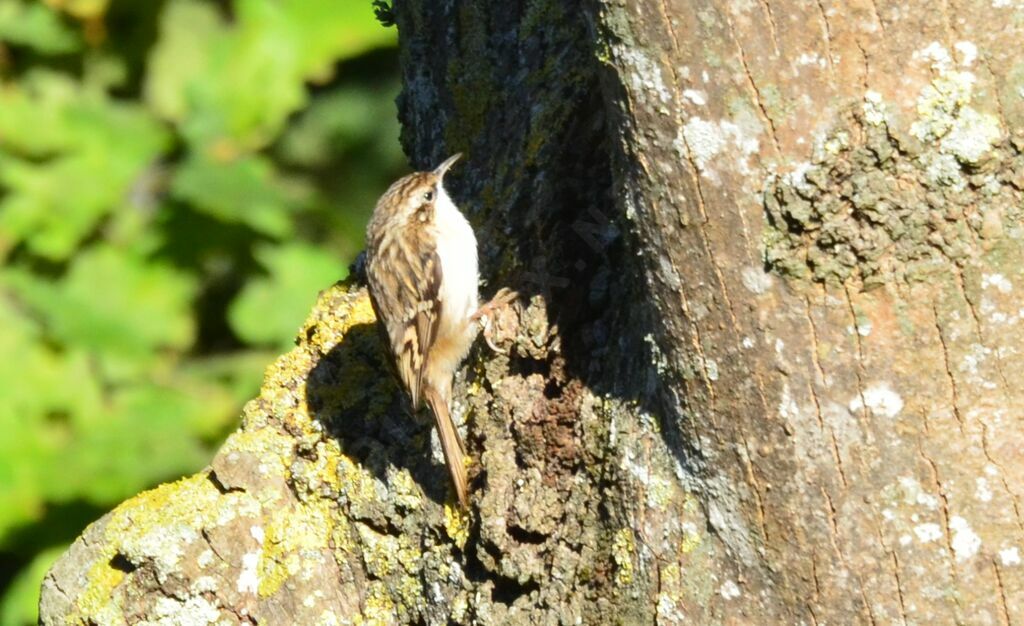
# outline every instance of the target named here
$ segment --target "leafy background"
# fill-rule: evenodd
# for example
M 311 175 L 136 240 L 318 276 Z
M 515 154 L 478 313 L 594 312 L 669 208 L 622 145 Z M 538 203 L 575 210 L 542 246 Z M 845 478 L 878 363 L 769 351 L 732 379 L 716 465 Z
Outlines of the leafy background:
M 0 0 L 0 624 L 35 624 L 38 587 L 47 568 L 85 526 L 120 501 L 152 485 L 198 470 L 236 422 L 242 404 L 256 392 L 266 363 L 288 345 L 319 290 L 341 278 L 362 243 L 362 228 L 378 193 L 404 169 L 392 100 L 398 89 L 394 31 L 380 25 L 368 0 Z

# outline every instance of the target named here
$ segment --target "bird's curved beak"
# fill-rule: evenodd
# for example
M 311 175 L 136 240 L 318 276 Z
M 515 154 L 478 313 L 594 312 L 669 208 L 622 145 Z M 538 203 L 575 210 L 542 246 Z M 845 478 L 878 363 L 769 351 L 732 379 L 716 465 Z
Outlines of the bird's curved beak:
M 456 153 L 440 164 L 433 172 L 439 179 L 442 179 L 448 170 L 461 158 L 462 154 L 460 153 Z

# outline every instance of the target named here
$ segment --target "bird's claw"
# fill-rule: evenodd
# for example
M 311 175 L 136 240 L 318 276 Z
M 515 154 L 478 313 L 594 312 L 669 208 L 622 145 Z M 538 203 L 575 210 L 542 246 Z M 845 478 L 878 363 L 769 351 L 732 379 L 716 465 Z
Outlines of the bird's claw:
M 486 343 L 495 353 L 507 355 L 510 351 L 502 349 L 493 342 L 492 335 L 492 325 L 490 317 L 485 314 L 478 317 L 478 322 L 481 326 L 483 331 L 483 336 Z
M 486 316 L 492 311 L 498 308 L 509 304 L 518 298 L 518 292 L 502 287 L 490 301 L 479 307 L 477 311 L 471 315 L 470 320 L 477 321 Z
M 491 300 L 479 308 L 470 318 L 473 322 L 479 323 L 483 331 L 484 339 L 487 344 L 494 352 L 507 355 L 509 352 L 500 348 L 493 342 L 492 335 L 492 321 L 490 315 L 494 310 L 507 305 L 514 301 L 518 298 L 518 293 L 507 288 L 501 288 Z

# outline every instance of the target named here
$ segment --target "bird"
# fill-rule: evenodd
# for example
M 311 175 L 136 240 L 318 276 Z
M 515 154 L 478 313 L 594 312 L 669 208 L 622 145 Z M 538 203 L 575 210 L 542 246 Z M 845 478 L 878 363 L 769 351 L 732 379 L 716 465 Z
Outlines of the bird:
M 443 187 L 444 176 L 462 155 L 456 153 L 432 170 L 415 172 L 396 180 L 378 200 L 366 230 L 366 275 L 370 299 L 399 380 L 416 412 L 425 401 L 434 416 L 443 454 L 461 507 L 468 508 L 469 496 L 465 448 L 451 415 L 452 382 L 457 368 L 466 356 L 487 314 L 497 306 L 511 302 L 517 294 L 504 288 L 487 304 L 479 306 L 479 273 L 476 237 L 472 227 Z

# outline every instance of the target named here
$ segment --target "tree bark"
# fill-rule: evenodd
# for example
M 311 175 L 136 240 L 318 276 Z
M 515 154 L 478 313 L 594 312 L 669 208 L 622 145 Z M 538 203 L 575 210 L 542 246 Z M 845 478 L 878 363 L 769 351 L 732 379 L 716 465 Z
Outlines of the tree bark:
M 507 354 L 477 348 L 460 375 L 454 396 L 474 464 L 472 511 L 457 511 L 427 418 L 409 415 L 386 373 L 365 292 L 350 284 L 325 291 L 291 352 L 270 368 L 260 397 L 247 405 L 243 425 L 203 474 L 139 495 L 90 528 L 43 583 L 42 622 L 137 623 L 187 615 L 236 623 L 431 623 L 533 624 L 618 623 L 1024 623 L 1022 404 L 1024 251 L 1024 62 L 1024 6 L 1006 0 L 980 2 L 591 0 L 585 3 L 395 0 L 405 86 L 399 104 L 405 149 L 421 170 L 460 150 L 466 164 L 452 176 L 454 195 L 478 230 L 488 293 L 506 284 L 519 290 L 524 302 L 495 319 L 494 338 Z

